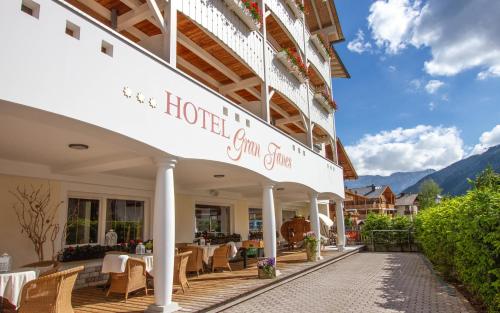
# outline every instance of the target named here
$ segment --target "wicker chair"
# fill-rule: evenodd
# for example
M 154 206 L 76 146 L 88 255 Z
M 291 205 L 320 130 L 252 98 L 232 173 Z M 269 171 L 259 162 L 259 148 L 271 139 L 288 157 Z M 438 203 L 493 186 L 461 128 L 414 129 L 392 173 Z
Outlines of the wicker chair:
M 186 271 L 189 272 L 196 272 L 197 276 L 199 276 L 199 271 L 203 272 L 203 250 L 201 247 L 193 246 L 189 246 L 187 247 L 179 248 L 180 253 L 190 251 L 192 252 L 189 258 Z
M 212 272 L 213 272 L 215 268 L 228 268 L 230 272 L 231 270 L 232 272 L 228 259 L 229 261 L 230 250 L 231 246 L 227 245 L 223 245 L 218 248 L 215 249 L 214 252 L 212 259 Z
M 175 254 L 174 267 L 174 277 L 173 284 L 175 285 L 179 285 L 184 293 L 185 293 L 185 289 L 190 287 L 188 280 L 187 281 L 186 271 L 189 258 L 192 253 L 191 251 L 186 251 L 188 252 L 183 252 L 176 255 Z
M 146 296 L 147 295 L 146 272 L 146 263 L 142 260 L 133 258 L 129 258 L 127 261 L 125 272 L 121 273 L 110 273 L 110 286 L 106 294 L 107 297 L 111 293 L 125 293 L 125 302 L 127 302 L 129 293 L 140 289 L 144 288 Z
M 82 266 L 77 267 L 44 276 L 29 282 L 24 285 L 22 290 L 20 303 L 18 313 L 38 313 L 42 312 L 47 313 L 74 313 L 71 303 L 71 299 L 73 287 L 77 278 L 78 273 L 85 268 Z
M 21 266 L 24 268 L 34 268 L 45 269 L 44 271 L 39 273 L 39 277 L 41 277 L 52 274 L 58 272 L 58 271 L 60 267 L 60 263 L 56 261 L 41 261 L 37 262 L 28 264 Z

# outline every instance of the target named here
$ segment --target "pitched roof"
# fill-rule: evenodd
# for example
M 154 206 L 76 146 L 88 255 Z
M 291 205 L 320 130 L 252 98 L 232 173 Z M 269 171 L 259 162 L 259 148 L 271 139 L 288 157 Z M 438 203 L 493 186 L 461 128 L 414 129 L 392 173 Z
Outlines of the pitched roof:
M 344 179 L 358 179 L 358 175 L 340 139 L 340 138 L 337 137 L 337 152 L 339 164 L 341 165 L 343 169 Z
M 400 194 L 397 199 L 396 197 L 395 205 L 398 206 L 402 206 L 413 205 L 416 200 L 418 196 L 418 194 Z
M 372 186 L 368 186 L 359 188 L 351 188 L 350 190 L 352 193 L 359 194 L 371 199 L 378 198 L 382 195 L 387 188 L 391 189 L 388 185 L 384 185 L 380 186 L 370 185 Z

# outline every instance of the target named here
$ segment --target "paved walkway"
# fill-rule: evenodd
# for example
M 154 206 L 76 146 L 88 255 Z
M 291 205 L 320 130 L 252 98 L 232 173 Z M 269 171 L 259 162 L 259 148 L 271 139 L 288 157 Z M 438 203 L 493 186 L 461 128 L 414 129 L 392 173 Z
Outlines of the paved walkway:
M 264 293 L 228 309 L 223 312 L 288 312 L 354 312 L 358 313 L 379 312 L 442 313 L 475 312 L 468 302 L 452 287 L 446 284 L 433 274 L 422 255 L 415 253 L 359 253 Z

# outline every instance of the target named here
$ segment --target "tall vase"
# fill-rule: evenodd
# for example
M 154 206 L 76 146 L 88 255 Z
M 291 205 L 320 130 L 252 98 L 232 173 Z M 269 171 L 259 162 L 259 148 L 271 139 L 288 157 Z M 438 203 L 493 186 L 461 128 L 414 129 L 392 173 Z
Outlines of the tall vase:
M 317 249 L 317 245 L 310 243 L 306 243 L 306 248 L 307 260 L 311 262 L 313 262 L 317 261 L 317 257 L 318 253 Z

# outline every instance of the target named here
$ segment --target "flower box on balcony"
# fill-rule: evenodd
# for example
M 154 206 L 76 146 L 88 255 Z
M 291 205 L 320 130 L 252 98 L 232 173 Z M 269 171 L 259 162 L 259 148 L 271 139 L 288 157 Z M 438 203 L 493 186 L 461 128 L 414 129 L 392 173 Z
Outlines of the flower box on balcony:
M 330 55 L 327 49 L 327 48 L 322 40 L 319 36 L 318 34 L 315 34 L 310 37 L 310 38 L 313 43 L 319 52 L 325 60 L 326 61 L 328 61 L 330 57 Z
M 330 94 L 328 90 L 328 88 L 323 86 L 323 87 L 318 88 L 314 91 L 314 95 L 313 98 L 319 103 L 330 113 L 332 109 L 337 110 L 336 105 Z
M 301 2 L 300 0 L 285 0 L 285 1 L 292 11 L 296 18 L 301 18 L 304 11 L 304 7 Z
M 252 30 L 257 30 L 261 28 L 261 22 L 262 18 L 260 9 L 258 6 L 257 1 L 253 0 L 224 0 L 225 4 L 234 12 L 238 15 L 241 20 Z
M 300 57 L 294 53 L 290 52 L 288 49 L 284 49 L 277 54 L 277 58 L 282 62 L 289 71 L 291 73 L 298 79 L 300 83 L 304 83 L 307 79 L 307 70 Z

